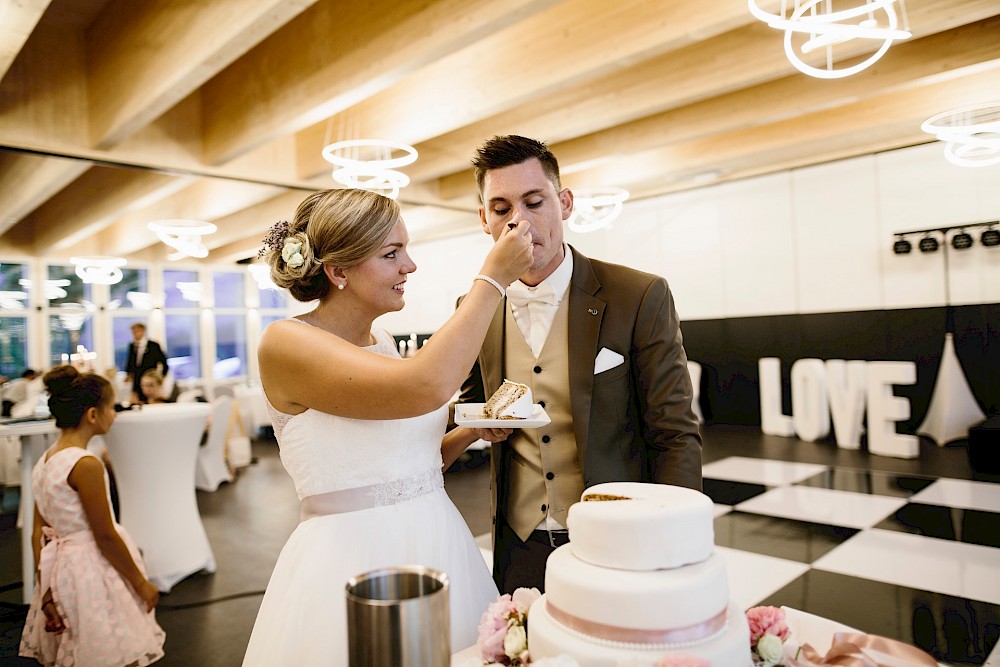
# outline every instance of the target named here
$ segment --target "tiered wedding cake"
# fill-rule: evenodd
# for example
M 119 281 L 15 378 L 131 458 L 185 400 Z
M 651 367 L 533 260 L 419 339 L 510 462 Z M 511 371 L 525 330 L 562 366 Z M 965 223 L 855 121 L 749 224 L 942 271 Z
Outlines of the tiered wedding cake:
M 714 549 L 712 500 L 700 492 L 675 486 L 634 483 L 606 483 L 585 490 L 582 501 L 571 506 L 567 520 L 571 542 L 555 550 L 548 559 L 545 578 L 546 593 L 533 604 L 528 615 L 528 644 L 532 659 L 568 654 L 585 667 L 614 667 L 622 661 L 650 665 L 668 655 L 692 655 L 706 660 L 714 667 L 745 667 L 751 664 L 749 630 L 745 614 L 730 601 L 725 565 Z

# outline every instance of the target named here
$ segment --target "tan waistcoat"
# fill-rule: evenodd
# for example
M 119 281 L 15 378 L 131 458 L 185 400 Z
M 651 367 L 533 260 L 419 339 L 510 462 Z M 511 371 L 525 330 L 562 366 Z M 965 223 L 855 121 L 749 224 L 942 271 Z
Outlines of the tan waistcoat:
M 552 325 L 539 357 L 535 357 L 508 308 L 505 321 L 505 378 L 531 386 L 534 403 L 542 403 L 552 423 L 537 429 L 517 429 L 511 441 L 511 456 L 507 474 L 509 491 L 506 515 L 507 522 L 523 541 L 549 515 L 565 528 L 569 505 L 580 499 L 583 489 L 583 480 L 574 433 L 569 393 L 567 342 L 568 328 L 568 298 L 564 298 L 556 312 Z

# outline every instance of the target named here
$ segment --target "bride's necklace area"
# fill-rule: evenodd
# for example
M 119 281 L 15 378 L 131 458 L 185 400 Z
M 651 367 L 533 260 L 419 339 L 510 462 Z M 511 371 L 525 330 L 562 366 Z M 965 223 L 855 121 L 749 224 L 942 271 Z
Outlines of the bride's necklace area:
M 363 343 L 356 342 L 349 339 L 337 331 L 334 331 L 324 325 L 320 319 L 316 315 L 315 309 L 296 318 L 312 326 L 320 329 L 326 332 L 336 336 L 359 347 L 367 347 L 376 345 L 377 341 L 374 335 L 369 330 L 367 342 Z

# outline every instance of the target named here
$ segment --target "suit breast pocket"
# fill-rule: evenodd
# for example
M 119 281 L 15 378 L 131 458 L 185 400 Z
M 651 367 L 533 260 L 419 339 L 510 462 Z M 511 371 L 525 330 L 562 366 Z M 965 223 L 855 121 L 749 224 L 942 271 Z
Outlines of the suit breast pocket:
M 603 384 L 619 380 L 628 375 L 630 367 L 630 363 L 627 357 L 624 362 L 615 367 L 594 375 L 594 385 Z

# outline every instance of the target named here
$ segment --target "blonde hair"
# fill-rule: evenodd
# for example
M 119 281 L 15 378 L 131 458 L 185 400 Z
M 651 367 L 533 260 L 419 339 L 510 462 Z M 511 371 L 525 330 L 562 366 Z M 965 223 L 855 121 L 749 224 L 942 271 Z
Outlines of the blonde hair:
M 330 283 L 323 270 L 325 264 L 348 269 L 363 262 L 380 249 L 400 218 L 400 208 L 394 200 L 370 191 L 351 189 L 330 189 L 313 193 L 300 203 L 283 242 L 266 250 L 264 258 L 269 265 L 271 277 L 275 284 L 288 290 L 296 300 L 304 302 L 325 298 L 330 292 Z M 290 241 L 301 244 L 300 252 L 303 262 L 297 266 L 290 266 L 282 256 L 282 246 Z
M 158 385 L 162 385 L 164 381 L 164 377 L 162 373 L 157 369 L 149 369 L 144 372 L 140 377 L 140 382 L 144 379 L 148 378 L 151 380 L 155 381 Z

